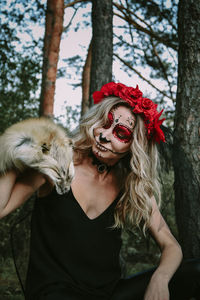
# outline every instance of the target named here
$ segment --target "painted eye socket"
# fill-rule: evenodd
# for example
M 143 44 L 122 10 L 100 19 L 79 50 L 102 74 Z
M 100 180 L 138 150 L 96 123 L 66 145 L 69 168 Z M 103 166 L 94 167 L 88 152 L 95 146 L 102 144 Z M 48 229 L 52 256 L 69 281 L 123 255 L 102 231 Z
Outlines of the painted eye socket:
M 113 135 L 121 141 L 125 143 L 126 143 L 130 142 L 132 138 L 132 134 L 131 130 L 124 126 L 120 124 L 119 124 L 115 126 L 113 130 Z
M 112 112 L 109 112 L 108 115 L 107 123 L 102 127 L 105 129 L 106 129 L 110 128 L 114 120 L 114 118 Z

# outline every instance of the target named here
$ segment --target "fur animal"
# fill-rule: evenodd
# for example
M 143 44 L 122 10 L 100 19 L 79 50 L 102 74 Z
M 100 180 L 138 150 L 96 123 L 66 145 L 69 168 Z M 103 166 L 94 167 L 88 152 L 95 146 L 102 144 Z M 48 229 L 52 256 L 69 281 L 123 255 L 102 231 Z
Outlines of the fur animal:
M 56 189 L 59 194 L 65 193 L 69 188 L 74 175 L 74 168 L 72 160 L 73 156 L 72 147 L 72 141 L 68 138 L 64 129 L 57 125 L 52 120 L 45 118 L 31 118 L 33 119 L 28 119 L 15 124 L 8 128 L 0 137 L 0 173 L 3 174 L 14 167 L 22 173 L 27 167 L 33 168 L 48 176 L 55 185 Z

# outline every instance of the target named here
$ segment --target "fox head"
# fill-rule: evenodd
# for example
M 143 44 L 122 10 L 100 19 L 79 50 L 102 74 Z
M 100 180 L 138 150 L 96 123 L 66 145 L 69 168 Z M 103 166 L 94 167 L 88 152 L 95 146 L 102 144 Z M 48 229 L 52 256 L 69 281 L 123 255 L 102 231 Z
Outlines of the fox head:
M 73 144 L 71 139 L 67 138 L 60 140 L 58 139 L 60 138 L 56 138 L 51 140 L 50 147 L 48 150 L 44 149 L 45 145 L 42 145 L 42 150 L 47 159 L 49 158 L 47 157 L 52 157 L 55 161 L 55 171 L 57 174 L 57 179 L 55 183 L 56 189 L 59 194 L 62 194 L 68 191 L 70 187 L 71 183 L 72 180 L 74 176 L 73 155 Z

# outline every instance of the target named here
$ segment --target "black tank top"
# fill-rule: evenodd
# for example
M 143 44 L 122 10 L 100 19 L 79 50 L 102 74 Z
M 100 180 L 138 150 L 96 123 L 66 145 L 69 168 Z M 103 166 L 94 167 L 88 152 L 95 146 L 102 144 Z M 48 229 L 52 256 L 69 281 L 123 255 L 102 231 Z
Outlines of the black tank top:
M 96 218 L 92 220 L 88 218 L 75 198 L 74 198 L 71 188 L 69 192 L 63 195 L 58 195 L 54 189 L 46 198 L 40 198 L 36 200 L 32 218 L 30 256 L 26 284 L 26 300 L 33 299 L 42 291 L 58 287 L 60 285 L 72 287 L 84 294 L 98 296 L 109 296 L 120 278 L 119 254 L 121 246 L 121 233 L 119 229 L 110 229 L 114 222 L 114 211 L 118 198 L 100 215 Z

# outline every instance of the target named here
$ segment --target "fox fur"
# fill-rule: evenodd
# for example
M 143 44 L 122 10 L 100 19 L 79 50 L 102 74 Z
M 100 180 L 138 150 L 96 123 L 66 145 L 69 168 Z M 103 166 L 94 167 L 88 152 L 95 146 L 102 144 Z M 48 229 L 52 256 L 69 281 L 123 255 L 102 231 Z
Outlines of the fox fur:
M 62 194 L 69 190 L 70 185 L 74 175 L 72 141 L 68 138 L 64 129 L 57 125 L 52 120 L 45 118 L 31 118 L 15 124 L 8 128 L 0 137 L 0 174 L 4 174 L 8 171 L 14 168 L 22 172 L 28 167 L 33 168 L 48 176 L 55 185 L 56 189 L 59 194 Z

